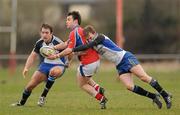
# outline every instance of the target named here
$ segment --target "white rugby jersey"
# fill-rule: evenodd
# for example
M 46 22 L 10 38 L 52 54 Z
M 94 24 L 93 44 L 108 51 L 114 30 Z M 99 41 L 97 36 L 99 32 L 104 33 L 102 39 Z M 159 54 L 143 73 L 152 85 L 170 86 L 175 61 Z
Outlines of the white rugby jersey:
M 126 52 L 126 51 L 118 47 L 111 39 L 104 35 L 103 35 L 105 39 L 99 44 L 98 45 L 93 47 L 101 56 L 114 63 L 117 65 L 120 63 L 123 57 Z
M 42 62 L 52 64 L 61 64 L 65 65 L 65 64 L 67 60 L 65 57 L 59 58 L 57 58 L 53 60 L 47 59 L 49 58 L 44 58 L 40 53 L 40 48 L 44 46 L 48 46 L 52 47 L 60 43 L 63 43 L 63 41 L 57 37 L 55 36 L 54 35 L 50 43 L 46 44 L 48 43 L 45 43 L 43 39 L 41 38 L 37 41 L 34 47 L 33 51 L 39 54 L 40 58 L 40 64 Z M 56 50 L 57 53 L 61 52 L 61 50 Z
M 73 48 L 74 53 L 75 52 L 87 50 L 88 48 L 92 48 L 93 47 L 101 56 L 114 63 L 117 65 L 120 63 L 126 52 L 126 51 L 118 47 L 111 39 L 106 36 L 101 34 L 99 35 L 97 34 L 88 44 L 82 45 L 75 48 Z

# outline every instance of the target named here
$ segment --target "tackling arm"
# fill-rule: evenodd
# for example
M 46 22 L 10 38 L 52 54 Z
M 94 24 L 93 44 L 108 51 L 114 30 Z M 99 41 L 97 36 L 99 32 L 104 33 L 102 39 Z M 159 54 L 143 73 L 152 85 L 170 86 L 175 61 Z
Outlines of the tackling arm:
M 93 41 L 87 44 L 78 46 L 78 47 L 73 48 L 73 52 L 77 52 L 86 50 L 93 47 L 93 46 L 97 46 L 99 44 L 105 39 L 104 36 L 100 35 L 98 35 L 98 37 Z
M 56 50 L 61 50 L 66 48 L 67 46 L 67 42 L 63 42 L 65 43 L 61 43 L 59 44 L 54 46 L 53 48 Z
M 68 55 L 71 53 L 72 53 L 72 49 L 71 48 L 67 48 L 61 52 L 57 54 L 56 53 L 56 58 L 60 58 Z
M 68 55 L 72 53 L 72 49 L 71 48 L 67 48 L 65 49 L 61 52 L 57 54 L 48 56 L 47 58 L 53 60 L 54 59 L 63 57 Z

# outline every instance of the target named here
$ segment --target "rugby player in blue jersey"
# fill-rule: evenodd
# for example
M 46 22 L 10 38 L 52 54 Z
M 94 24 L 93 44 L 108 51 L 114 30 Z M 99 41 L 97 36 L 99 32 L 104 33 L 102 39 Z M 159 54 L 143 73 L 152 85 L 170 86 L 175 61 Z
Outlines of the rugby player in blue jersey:
M 77 47 L 73 49 L 74 52 L 83 51 L 89 48 L 93 48 L 103 57 L 112 62 L 116 65 L 116 69 L 117 69 L 119 75 L 119 79 L 120 79 L 127 89 L 139 95 L 145 96 L 153 100 L 153 101 L 158 107 L 160 109 L 162 108 L 162 104 L 159 98 L 160 94 L 162 96 L 166 104 L 167 109 L 170 109 L 172 105 L 171 99 L 172 97 L 169 93 L 162 88 L 158 82 L 158 81 L 153 78 L 146 73 L 136 58 L 133 54 L 120 48 L 112 41 L 106 36 L 105 35 L 96 33 L 95 29 L 91 26 L 86 26 L 84 29 L 84 34 L 89 42 L 88 44 L 82 45 Z M 149 84 L 155 89 L 158 91 L 158 95 L 157 93 L 152 93 L 148 91 L 137 85 L 134 85 L 132 74 L 133 74 L 143 81 Z
M 48 46 L 53 47 L 58 44 L 64 44 L 64 48 L 65 48 L 67 44 L 66 44 L 61 40 L 57 37 L 53 35 L 53 30 L 51 26 L 47 24 L 42 24 L 40 32 L 41 37 L 36 43 L 33 49 L 26 62 L 23 72 L 23 76 L 25 77 L 30 68 L 36 60 L 36 59 L 39 55 L 40 59 L 40 63 L 38 68 L 34 73 L 31 78 L 31 79 L 27 85 L 26 86 L 22 94 L 22 98 L 17 103 L 13 103 L 12 106 L 23 106 L 26 102 L 29 96 L 30 96 L 33 89 L 42 82 L 46 80 L 46 84 L 44 89 L 42 93 L 38 102 L 39 107 L 40 106 L 43 106 L 45 102 L 45 98 L 46 98 L 48 92 L 54 83 L 56 78 L 62 76 L 65 71 L 65 66 L 67 61 L 66 57 L 59 58 L 52 60 L 50 60 L 44 57 L 40 54 L 40 48 L 44 46 Z M 56 50 L 58 51 L 56 52 L 62 52 L 60 51 Z

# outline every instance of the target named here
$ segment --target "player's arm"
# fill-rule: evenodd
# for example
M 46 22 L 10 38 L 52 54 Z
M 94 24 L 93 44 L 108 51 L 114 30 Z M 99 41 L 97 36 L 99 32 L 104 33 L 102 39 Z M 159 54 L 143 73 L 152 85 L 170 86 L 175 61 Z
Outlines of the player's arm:
M 63 50 L 63 51 L 59 53 L 54 55 L 51 55 L 47 58 L 53 60 L 54 59 L 63 57 L 68 55 L 72 53 L 72 49 L 74 48 L 76 44 L 76 39 L 75 41 L 76 38 L 74 32 L 71 32 L 67 43 L 68 44 L 67 48 Z
M 61 50 L 67 48 L 68 44 L 68 41 L 64 42 L 61 42 L 61 43 L 54 46 L 53 48 L 56 50 Z
M 73 52 L 77 52 L 86 50 L 93 47 L 98 45 L 101 44 L 104 39 L 105 39 L 103 35 L 98 35 L 98 36 L 94 41 L 90 42 L 87 44 L 78 46 L 78 47 L 73 48 Z
M 35 61 L 38 56 L 38 54 L 36 52 L 32 51 L 30 55 L 29 55 L 27 59 L 22 73 L 24 77 L 25 78 L 28 71 Z
M 72 49 L 71 48 L 67 48 L 65 49 L 61 52 L 57 54 L 53 55 L 50 55 L 46 58 L 53 60 L 57 58 L 60 58 L 68 55 L 72 53 Z
M 55 58 L 60 58 L 68 55 L 72 53 L 72 48 L 67 48 L 65 49 L 61 52 L 55 55 L 57 57 Z
M 68 60 L 66 64 L 66 67 L 69 67 L 71 62 L 72 62 L 72 61 L 74 54 L 75 53 L 72 53 L 68 55 L 67 58 Z
M 39 53 L 41 42 L 41 40 L 40 40 L 35 43 L 37 44 L 35 44 L 33 49 L 31 53 L 28 57 L 27 59 L 22 73 L 24 78 L 25 78 L 28 71 L 35 61 L 38 56 L 38 55 L 40 52 Z

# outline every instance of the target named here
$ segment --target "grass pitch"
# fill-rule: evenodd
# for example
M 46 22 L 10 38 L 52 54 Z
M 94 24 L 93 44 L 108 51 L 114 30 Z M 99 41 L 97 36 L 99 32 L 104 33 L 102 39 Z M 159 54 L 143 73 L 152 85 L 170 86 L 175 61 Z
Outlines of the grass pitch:
M 166 90 L 173 94 L 173 104 L 172 109 L 168 110 L 166 108 L 164 101 L 161 99 L 163 103 L 163 107 L 160 111 L 155 105 L 153 105 L 151 100 L 147 98 L 134 94 L 126 90 L 122 85 L 122 83 L 117 80 L 117 75 L 115 70 L 112 66 L 112 69 L 108 69 L 103 66 L 99 71 L 93 78 L 102 86 L 106 89 L 106 94 L 109 101 L 108 101 L 106 110 L 101 110 L 98 102 L 80 89 L 76 83 L 76 70 L 72 68 L 68 69 L 62 78 L 58 79 L 52 88 L 50 92 L 47 97 L 47 102 L 44 107 L 37 106 L 37 102 L 45 84 L 43 83 L 33 90 L 33 91 L 25 106 L 21 107 L 11 107 L 10 104 L 15 102 L 19 100 L 25 85 L 26 85 L 30 78 L 30 76 L 35 69 L 31 70 L 28 78 L 24 79 L 21 74 L 22 67 L 19 68 L 14 75 L 10 75 L 7 69 L 0 69 L 0 115 L 180 115 L 180 69 L 169 71 L 157 71 L 154 69 L 146 71 L 151 75 L 154 76 Z M 155 90 L 148 85 L 135 78 L 135 83 L 155 93 Z

